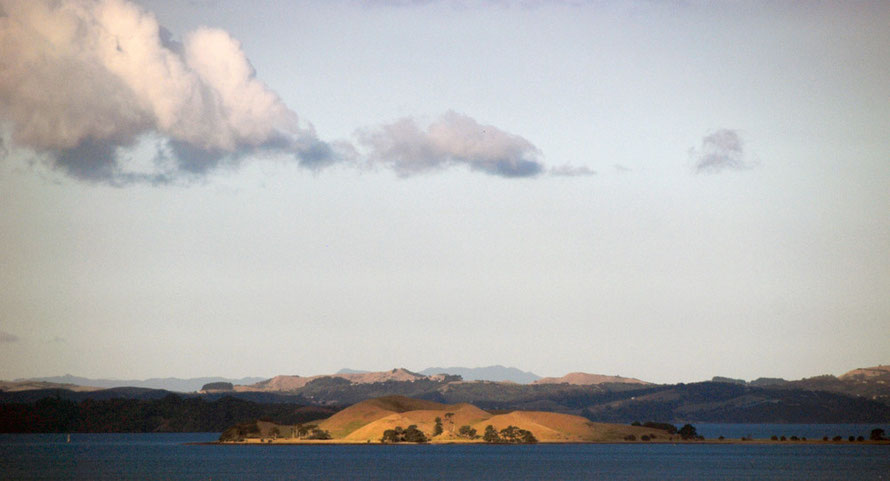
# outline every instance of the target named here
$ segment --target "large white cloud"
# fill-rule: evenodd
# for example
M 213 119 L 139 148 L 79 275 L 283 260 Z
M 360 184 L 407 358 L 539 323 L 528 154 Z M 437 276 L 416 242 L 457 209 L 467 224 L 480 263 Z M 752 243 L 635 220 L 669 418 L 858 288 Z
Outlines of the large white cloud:
M 318 153 L 334 156 L 334 148 L 321 146 L 310 126 L 301 128 L 295 115 L 269 87 L 258 80 L 238 41 L 222 30 L 202 28 L 185 36 L 181 46 L 168 41 L 154 16 L 126 0 L 0 0 L 0 53 L 0 115 L 10 128 L 14 145 L 49 154 L 55 162 L 77 176 L 103 178 L 121 170 L 114 153 L 118 147 L 130 145 L 142 134 L 155 133 L 173 141 L 187 170 L 196 171 L 211 167 L 217 158 L 264 148 L 273 148 L 297 153 L 312 151 L 307 161 L 319 163 Z M 100 152 L 113 158 L 95 159 Z

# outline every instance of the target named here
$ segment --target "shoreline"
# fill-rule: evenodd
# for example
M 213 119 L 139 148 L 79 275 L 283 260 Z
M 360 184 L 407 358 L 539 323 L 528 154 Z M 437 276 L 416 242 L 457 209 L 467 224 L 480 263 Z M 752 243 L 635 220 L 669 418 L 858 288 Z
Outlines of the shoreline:
M 831 440 L 775 441 L 768 439 L 755 439 L 742 441 L 738 439 L 708 439 L 704 440 L 623 441 L 544 441 L 533 444 L 546 445 L 604 444 L 613 445 L 762 445 L 793 446 L 834 445 L 881 445 L 890 446 L 890 440 L 836 441 Z M 463 442 L 457 441 L 417 443 L 389 443 L 324 440 L 312 441 L 308 440 L 296 441 L 291 440 L 283 441 L 276 440 L 271 442 L 243 442 L 219 441 L 207 442 L 183 443 L 187 445 L 216 445 L 239 446 L 291 446 L 295 445 L 312 446 L 410 446 L 467 445 L 490 446 L 512 446 L 524 444 L 490 443 L 470 441 Z

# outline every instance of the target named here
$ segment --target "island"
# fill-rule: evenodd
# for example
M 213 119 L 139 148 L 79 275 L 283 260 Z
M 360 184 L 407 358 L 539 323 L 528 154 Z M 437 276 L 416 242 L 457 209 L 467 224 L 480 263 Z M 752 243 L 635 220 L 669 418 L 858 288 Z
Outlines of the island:
M 386 396 L 360 402 L 340 411 L 328 418 L 310 424 L 284 425 L 262 420 L 232 426 L 222 433 L 219 442 L 225 444 L 307 444 L 328 443 L 332 444 L 439 443 L 522 444 L 539 443 L 593 443 L 626 442 L 639 440 L 672 441 L 680 439 L 680 434 L 671 432 L 659 426 L 639 426 L 593 422 L 583 417 L 552 412 L 530 411 L 488 412 L 468 403 L 446 404 L 401 396 Z

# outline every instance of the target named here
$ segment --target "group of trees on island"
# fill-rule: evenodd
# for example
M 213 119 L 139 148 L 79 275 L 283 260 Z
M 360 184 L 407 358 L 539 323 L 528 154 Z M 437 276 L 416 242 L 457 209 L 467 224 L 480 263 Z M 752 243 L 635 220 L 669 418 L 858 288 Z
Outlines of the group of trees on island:
M 228 441 L 241 442 L 248 438 L 273 439 L 283 438 L 307 440 L 328 440 L 332 438 L 329 432 L 321 429 L 316 424 L 300 424 L 290 427 L 289 432 L 282 433 L 280 426 L 273 426 L 265 434 L 257 422 L 249 422 L 235 425 L 228 428 L 220 435 L 219 441 Z
M 491 425 L 487 425 L 482 439 L 485 443 L 496 444 L 533 444 L 538 442 L 532 432 L 512 425 L 498 431 Z M 405 429 L 400 426 L 386 430 L 380 440 L 383 443 L 400 443 L 404 442 L 415 443 L 424 443 L 430 440 L 415 424 Z M 473 440 L 480 438 L 476 429 L 468 425 L 464 425 L 459 428 L 457 436 L 461 438 Z M 441 421 L 437 418 L 437 422 L 434 428 L 434 436 L 442 434 Z
M 640 427 L 645 427 L 662 430 L 672 435 L 677 435 L 684 440 L 702 440 L 705 438 L 698 434 L 696 428 L 690 424 L 686 424 L 679 429 L 673 424 L 649 421 L 642 423 L 635 421 L 630 425 Z M 658 437 L 651 432 L 650 434 L 642 435 L 640 439 L 645 442 Z M 629 433 L 624 439 L 628 441 L 634 441 L 637 439 L 635 435 Z
M 510 425 L 499 432 L 491 425 L 487 425 L 482 438 L 486 443 L 501 444 L 534 444 L 538 442 L 532 432 Z
M 416 425 L 409 425 L 407 429 L 403 429 L 400 425 L 393 429 L 386 430 L 380 440 L 383 443 L 398 443 L 402 442 L 423 443 L 428 442 L 428 439 L 424 433 L 418 429 Z

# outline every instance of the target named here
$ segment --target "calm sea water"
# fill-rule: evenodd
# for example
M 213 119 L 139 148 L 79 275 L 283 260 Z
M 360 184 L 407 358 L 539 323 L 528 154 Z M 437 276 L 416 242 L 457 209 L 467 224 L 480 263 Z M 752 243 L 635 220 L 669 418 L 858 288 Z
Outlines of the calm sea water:
M 217 434 L 74 434 L 68 444 L 64 435 L 27 434 L 23 435 L 0 435 L 0 480 L 319 480 L 342 479 L 381 480 L 540 480 L 755 480 L 890 480 L 890 446 L 863 445 L 854 443 L 838 445 L 674 445 L 670 444 L 488 446 L 221 446 L 189 445 L 184 443 L 214 440 Z
M 738 439 L 745 437 L 756 439 L 769 439 L 772 435 L 788 437 L 792 436 L 805 437 L 810 440 L 821 440 L 824 436 L 833 437 L 839 435 L 845 440 L 850 436 L 862 436 L 868 440 L 872 429 L 881 428 L 890 436 L 890 424 L 724 424 L 694 423 L 698 433 L 709 439 L 713 439 L 723 436 L 728 439 Z

